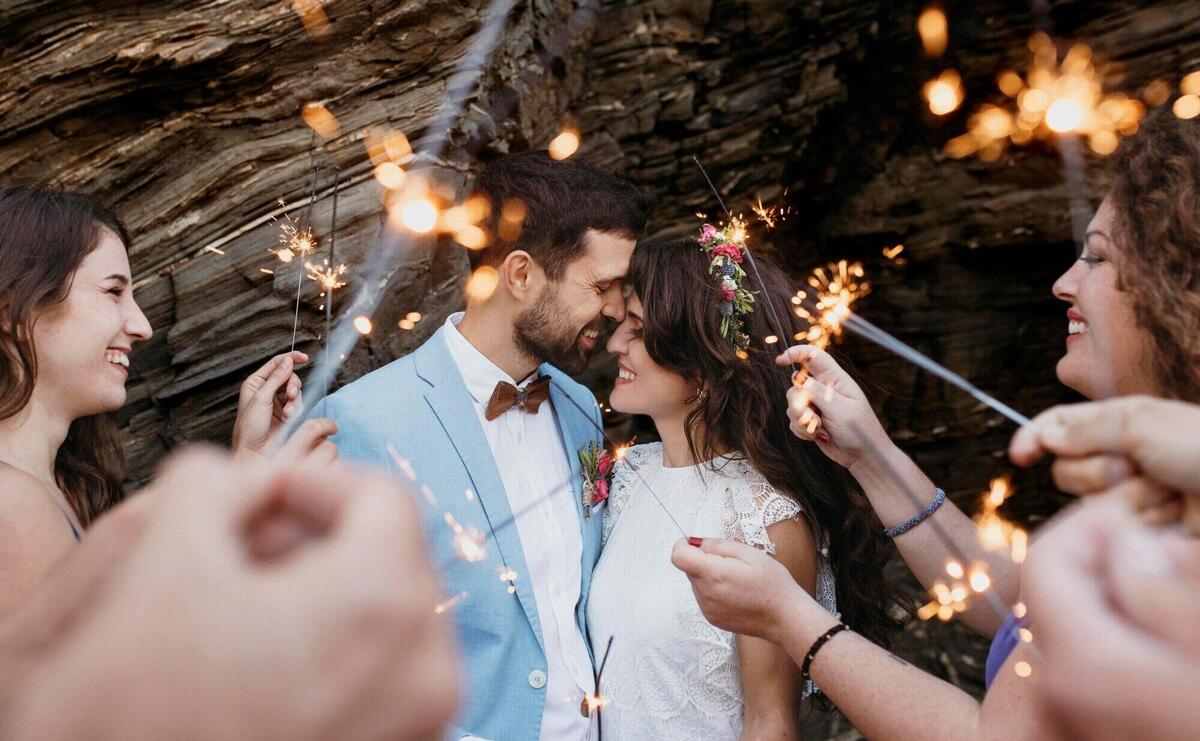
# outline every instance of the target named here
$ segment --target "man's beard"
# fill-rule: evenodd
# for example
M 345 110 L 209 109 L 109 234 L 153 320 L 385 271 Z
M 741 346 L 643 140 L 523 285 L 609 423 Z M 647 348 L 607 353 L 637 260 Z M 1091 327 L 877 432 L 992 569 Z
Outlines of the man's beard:
M 566 312 L 561 309 L 557 293 L 546 289 L 535 306 L 518 316 L 514 324 L 514 338 L 518 346 L 524 353 L 540 362 L 547 362 L 569 374 L 577 374 L 586 368 L 587 358 L 585 352 L 577 345 L 581 330 L 574 330 L 560 319 Z

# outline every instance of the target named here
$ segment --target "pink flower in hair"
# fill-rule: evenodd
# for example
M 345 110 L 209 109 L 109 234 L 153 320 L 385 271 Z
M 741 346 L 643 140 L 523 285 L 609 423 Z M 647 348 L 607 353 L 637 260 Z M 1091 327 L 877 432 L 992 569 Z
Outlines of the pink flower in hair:
M 732 302 L 735 297 L 735 291 L 727 286 L 721 286 L 723 294 L 725 300 Z
M 736 263 L 740 264 L 743 260 L 742 252 L 737 245 L 730 243 L 725 243 L 716 247 L 711 250 L 711 254 L 714 258 L 719 255 L 724 255 Z
M 700 236 L 698 239 L 699 243 L 706 245 L 714 239 L 718 233 L 718 230 L 710 224 L 704 224 L 702 228 Z

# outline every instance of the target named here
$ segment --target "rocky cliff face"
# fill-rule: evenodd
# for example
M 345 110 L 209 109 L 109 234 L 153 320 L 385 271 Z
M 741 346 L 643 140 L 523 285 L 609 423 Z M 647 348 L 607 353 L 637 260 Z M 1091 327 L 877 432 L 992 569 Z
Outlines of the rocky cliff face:
M 1192 2 L 1055 2 L 1033 17 L 1027 2 L 950 3 L 950 48 L 940 60 L 924 60 L 913 28 L 920 6 L 867 0 L 530 0 L 519 3 L 439 167 L 461 183 L 496 154 L 544 145 L 566 123 L 582 129 L 580 157 L 637 182 L 652 203 L 651 234 L 677 236 L 695 228 L 697 210 L 716 217 L 720 210 L 691 157 L 700 157 L 732 209 L 748 214 L 752 201 L 787 205 L 791 212 L 773 230 L 756 223 L 754 243 L 801 277 L 812 267 L 837 257 L 862 260 L 875 290 L 860 307 L 864 315 L 1028 414 L 1069 397 L 1052 375 L 1066 330 L 1062 309 L 1049 287 L 1073 259 L 1066 196 L 1058 155 L 1046 146 L 1014 150 L 996 163 L 947 160 L 940 145 L 963 130 L 970 109 L 996 97 L 995 72 L 1027 65 L 1025 41 L 1035 28 L 1090 43 L 1097 53 L 1122 64 L 1107 82 L 1135 95 L 1154 79 L 1178 80 L 1200 57 L 1200 9 Z M 356 268 L 379 237 L 381 196 L 362 146 L 368 127 L 398 129 L 419 140 L 484 12 L 485 2 L 333 0 L 321 3 L 329 26 L 319 39 L 308 34 L 290 3 L 247 0 L 154 3 L 10 2 L 0 3 L 0 171 L 6 180 L 49 179 L 112 202 L 135 236 L 131 257 L 140 302 L 154 326 L 155 338 L 137 350 L 123 422 L 132 482 L 145 480 L 162 454 L 184 441 L 228 439 L 238 384 L 255 367 L 290 345 L 298 266 L 273 258 L 281 218 L 305 214 L 315 161 L 325 167 L 310 216 L 326 255 L 334 166 L 339 167 L 337 260 Z M 1002 452 L 1012 427 L 974 401 L 876 348 L 851 340 L 841 346 L 871 388 L 889 431 L 956 500 L 969 505 L 1006 466 Z M 438 244 L 393 269 L 375 330 L 347 359 L 340 381 L 350 380 L 418 346 L 461 301 L 466 261 L 459 248 Z M 916 623 L 899 650 L 974 692 L 980 691 L 983 643 L 958 628 Z M 961 111 L 936 120 L 919 99 L 920 84 L 947 66 L 961 71 L 969 99 Z M 1042 473 L 1019 476 L 1009 515 L 1034 522 L 1058 506 Z M 298 347 L 316 354 L 323 325 L 317 286 L 304 281 Z M 301 105 L 321 100 L 340 121 L 342 136 L 325 143 L 300 122 Z M 853 736 L 843 720 L 825 716 L 808 729 L 816 735 Z M 601 358 L 587 376 L 603 399 L 613 372 Z M 396 322 L 413 310 L 424 316 L 413 331 L 398 330 Z M 1089 168 L 1092 203 L 1103 193 L 1103 176 Z M 887 259 L 881 250 L 903 243 L 903 260 Z M 626 433 L 638 423 L 612 419 Z

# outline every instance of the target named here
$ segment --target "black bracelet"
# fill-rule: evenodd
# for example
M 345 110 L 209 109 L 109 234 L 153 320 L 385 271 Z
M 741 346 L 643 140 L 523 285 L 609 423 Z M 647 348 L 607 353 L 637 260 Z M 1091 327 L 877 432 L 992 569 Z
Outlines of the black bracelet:
M 815 640 L 805 656 L 801 666 L 802 680 L 804 683 L 811 681 L 809 673 L 812 662 L 821 648 L 834 636 L 839 633 L 849 629 L 847 625 L 840 623 L 832 627 Z
M 905 533 L 921 523 L 929 517 L 941 507 L 945 500 L 946 496 L 944 491 L 940 488 L 936 488 L 934 497 L 930 504 L 926 506 L 923 510 L 904 522 L 896 526 L 885 529 L 884 534 L 890 538 L 894 538 Z

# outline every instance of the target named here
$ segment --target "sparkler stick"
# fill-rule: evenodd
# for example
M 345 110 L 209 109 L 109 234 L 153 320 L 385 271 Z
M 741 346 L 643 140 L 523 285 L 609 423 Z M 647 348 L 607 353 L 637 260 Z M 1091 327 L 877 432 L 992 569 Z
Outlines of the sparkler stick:
M 301 293 L 305 272 L 303 261 L 303 256 L 306 252 L 302 245 L 307 245 L 309 252 L 312 248 L 311 237 L 311 212 L 315 201 L 319 175 L 321 165 L 318 161 L 313 167 L 312 184 L 309 200 L 300 232 L 302 246 L 298 253 L 301 259 L 297 260 L 298 266 L 297 289 L 296 293 L 293 332 L 290 351 L 294 351 L 298 329 L 298 322 L 300 307 Z M 310 141 L 310 163 L 313 161 Z
M 1029 418 L 976 387 L 961 376 L 954 373 L 860 316 L 848 312 L 841 324 L 844 328 L 888 350 L 964 391 L 980 402 L 986 405 L 1020 426 L 1024 426 L 1032 423 Z
M 337 230 L 337 206 L 341 172 L 340 167 L 335 164 L 333 166 L 335 174 L 330 230 L 329 263 L 331 269 L 336 263 L 335 243 Z M 327 288 L 325 306 L 325 340 L 328 345 L 332 321 L 333 290 Z

